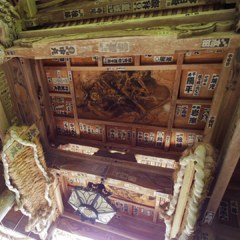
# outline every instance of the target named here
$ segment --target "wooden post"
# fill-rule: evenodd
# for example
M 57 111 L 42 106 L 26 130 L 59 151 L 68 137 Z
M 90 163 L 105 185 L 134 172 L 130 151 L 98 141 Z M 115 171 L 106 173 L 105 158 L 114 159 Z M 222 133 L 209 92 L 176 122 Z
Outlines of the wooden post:
M 31 109 L 33 112 L 35 119 L 34 119 L 39 129 L 42 142 L 42 144 L 46 147 L 50 146 L 49 145 L 49 143 L 47 133 L 43 119 L 43 115 L 42 114 L 40 105 L 38 97 L 36 90 L 35 81 L 32 70 L 32 66 L 29 59 L 20 59 L 21 64 L 23 69 L 23 73 L 25 78 L 27 89 L 28 87 L 29 101 L 31 101 L 32 102 L 31 107 Z
M 223 102 L 222 102 L 224 94 L 226 93 L 226 87 L 229 79 L 232 72 L 233 66 L 233 60 L 228 67 L 226 63 L 228 59 L 228 54 L 227 54 L 222 65 L 222 68 L 218 85 L 215 91 L 211 106 L 211 110 L 209 116 L 206 126 L 204 130 L 204 142 L 212 143 L 213 145 L 214 133 L 215 135 L 217 131 L 215 128 L 215 123 L 220 113 L 221 106 L 223 105 Z M 236 51 L 233 49 L 229 49 L 228 53 L 233 54 L 235 54 Z
M 8 121 L 1 102 L 0 100 L 0 114 L 1 118 L 0 125 L 0 138 L 3 142 L 3 140 L 5 133 L 9 126 L 9 122 Z
M 195 171 L 195 164 L 192 160 L 188 165 L 186 169 L 184 177 L 183 182 L 179 196 L 178 202 L 177 205 L 176 210 L 173 221 L 171 233 L 171 238 L 175 238 L 178 233 L 180 230 L 185 211 L 189 196 L 192 184 Z
M 15 197 L 14 193 L 8 190 L 5 190 L 0 196 L 0 222 L 2 221 L 14 204 L 15 202 Z

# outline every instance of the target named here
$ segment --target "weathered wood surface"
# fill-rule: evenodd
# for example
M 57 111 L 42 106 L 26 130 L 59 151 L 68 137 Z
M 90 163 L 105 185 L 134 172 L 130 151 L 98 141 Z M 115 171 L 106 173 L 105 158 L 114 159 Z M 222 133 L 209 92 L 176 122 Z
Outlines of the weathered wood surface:
M 239 42 L 240 36 L 232 32 L 218 33 L 214 33 L 194 38 L 178 39 L 175 33 L 167 30 L 154 30 L 145 32 L 141 35 L 141 31 L 135 30 L 130 32 L 134 36 L 127 37 L 129 32 L 123 31 L 115 31 L 116 35 L 115 37 L 112 30 L 110 35 L 104 35 L 104 33 L 100 36 L 92 34 L 81 35 L 77 34 L 69 36 L 58 36 L 45 38 L 43 37 L 18 40 L 20 44 L 13 47 L 6 50 L 7 57 L 22 57 L 40 59 L 56 57 L 51 55 L 51 47 L 60 46 L 76 46 L 76 53 L 82 57 L 103 56 L 112 56 L 114 53 L 120 56 L 153 55 L 157 55 L 161 53 L 173 54 L 177 51 L 207 50 L 208 48 L 202 46 L 203 40 L 207 39 L 211 40 L 229 37 L 230 41 L 227 46 L 220 47 L 216 47 L 215 50 L 220 49 L 224 50 L 229 47 L 234 48 L 239 46 Z M 106 45 L 113 44 L 113 48 L 108 50 L 108 51 L 101 46 Z M 126 49 L 118 50 L 117 46 L 121 46 L 121 44 L 126 44 L 127 48 Z M 66 57 L 66 55 L 60 55 L 57 57 Z M 70 55 L 67 57 L 73 57 L 76 55 Z M 101 39 L 101 37 L 107 38 L 109 39 Z M 150 36 L 143 36 L 147 34 Z M 120 38 L 116 36 L 121 36 L 121 40 Z M 90 39 L 92 38 L 99 38 L 97 39 Z
M 199 12 L 196 14 L 180 14 L 165 16 L 160 16 L 145 18 L 135 18 L 127 20 L 115 21 L 111 21 L 89 24 L 80 24 L 82 25 L 64 27 L 35 30 L 22 31 L 18 34 L 20 38 L 51 36 L 51 35 L 70 34 L 74 34 L 79 32 L 84 33 L 89 33 L 99 31 L 109 31 L 118 29 L 119 30 L 133 29 L 141 27 L 142 28 L 149 28 L 159 26 L 159 27 L 170 26 L 175 26 L 180 25 L 197 23 L 201 22 L 203 24 L 209 24 L 209 20 L 210 18 L 212 23 L 219 21 L 234 21 L 234 15 L 236 11 L 235 9 L 228 9 L 226 10 L 217 10 L 213 11 Z M 204 29 L 206 33 L 212 30 L 210 26 L 210 29 Z M 203 28 L 200 29 L 203 30 Z
M 173 220 L 171 232 L 171 238 L 176 238 L 176 237 L 180 230 L 187 204 L 189 197 L 190 190 L 192 185 L 195 172 L 195 163 L 191 161 L 188 165 L 186 169 L 184 177 L 182 186 L 180 192 L 176 209 Z
M 6 116 L 5 112 L 2 105 L 1 100 L 0 102 L 0 114 L 1 118 L 0 125 L 0 138 L 3 142 L 4 137 L 6 132 L 9 127 L 9 123 Z
M 235 49 L 229 49 L 227 54 L 223 62 L 219 81 L 222 83 L 217 86 L 213 99 L 211 109 L 207 123 L 204 132 L 204 141 L 208 142 L 213 144 L 214 132 L 214 131 L 218 131 L 214 127 L 216 120 L 218 117 L 221 111 L 222 101 L 227 89 L 228 82 L 231 77 L 233 70 L 233 61 L 234 60 L 230 61 L 229 65 L 227 64 L 228 58 L 228 54 L 232 54 L 233 56 L 237 53 Z
M 53 144 L 58 147 L 61 144 L 66 144 L 70 143 L 77 144 L 85 146 L 90 146 L 95 147 L 101 149 L 106 149 L 111 150 L 111 149 L 134 154 L 140 154 L 160 157 L 172 159 L 178 161 L 181 155 L 180 151 L 176 152 L 172 150 L 166 151 L 160 148 L 160 149 L 148 147 L 138 146 L 132 146 L 124 144 L 109 142 L 102 142 L 94 140 L 84 138 L 80 139 L 75 137 L 62 136 L 58 135 L 60 136 L 57 136 Z M 119 158 L 114 156 L 115 155 L 107 154 L 102 156 L 106 158 L 110 160 L 111 158 L 116 160 L 120 160 Z M 120 158 L 123 160 L 129 160 L 128 156 L 124 157 L 124 155 Z M 202 134 L 199 132 L 194 132 L 197 134 Z M 95 158 L 95 155 L 91 157 Z
M 125 163 L 114 160 L 105 162 L 96 161 L 97 157 L 96 156 L 95 161 L 90 161 L 90 155 L 86 161 L 86 155 L 81 157 L 81 154 L 72 154 L 72 152 L 70 157 L 68 153 L 64 153 L 58 149 L 58 153 L 52 154 L 46 156 L 47 160 L 52 161 L 54 168 L 60 168 L 60 169 L 73 171 L 85 173 L 95 175 L 99 177 L 104 176 L 110 179 L 115 179 L 120 181 L 127 182 L 141 186 L 141 187 L 159 191 L 164 193 L 171 194 L 173 182 L 172 178 L 173 170 L 171 169 L 158 168 L 129 162 Z
M 212 192 L 210 200 L 209 200 L 206 212 L 209 212 L 216 213 L 222 199 L 226 190 L 233 173 L 238 162 L 240 158 L 240 153 L 239 149 L 240 143 L 240 103 L 238 100 L 238 103 L 235 114 L 232 119 L 231 124 L 228 130 L 228 133 L 225 139 L 222 149 L 220 153 L 220 163 L 222 159 L 222 164 L 221 169 L 217 177 L 217 180 L 215 184 L 213 192 Z
M 1 193 L 0 198 L 0 221 L 2 221 L 6 215 L 13 206 L 15 202 L 15 194 L 12 192 L 8 190 L 5 190 L 5 191 Z
M 145 12 L 150 13 L 155 12 L 160 10 L 180 8 L 181 9 L 187 7 L 192 8 L 196 11 L 198 6 L 213 4 L 215 2 L 213 1 L 202 0 L 188 3 L 182 3 L 180 2 L 176 3 L 169 1 L 150 1 L 146 3 L 135 0 L 128 2 L 124 2 L 124 3 L 120 0 L 114 0 L 110 2 L 106 1 L 101 1 L 97 4 L 93 1 L 76 1 L 69 3 L 63 0 L 54 0 L 56 1 L 44 2 L 38 1 L 38 7 L 39 11 L 37 16 L 38 22 L 43 23 L 48 21 L 51 22 L 58 22 L 75 20 L 96 18 L 108 16 L 120 16 L 124 14 L 129 14 Z M 72 10 L 76 10 L 78 11 L 72 14 Z M 46 13 L 47 10 L 48 16 Z

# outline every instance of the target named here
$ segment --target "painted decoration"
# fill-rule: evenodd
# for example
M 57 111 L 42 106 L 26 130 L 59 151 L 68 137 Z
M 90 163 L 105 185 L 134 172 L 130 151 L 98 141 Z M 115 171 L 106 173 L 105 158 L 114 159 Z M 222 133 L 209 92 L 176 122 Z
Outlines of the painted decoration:
M 106 185 L 107 189 L 112 192 L 112 197 L 123 200 L 133 202 L 144 205 L 154 207 L 155 205 L 156 198 L 139 193 L 128 190 L 114 186 Z
M 167 126 L 170 107 L 170 99 L 172 91 L 174 75 L 174 71 L 134 71 L 112 72 L 85 72 L 73 72 L 78 112 L 79 117 L 89 119 L 113 121 L 135 123 L 152 124 L 160 126 Z

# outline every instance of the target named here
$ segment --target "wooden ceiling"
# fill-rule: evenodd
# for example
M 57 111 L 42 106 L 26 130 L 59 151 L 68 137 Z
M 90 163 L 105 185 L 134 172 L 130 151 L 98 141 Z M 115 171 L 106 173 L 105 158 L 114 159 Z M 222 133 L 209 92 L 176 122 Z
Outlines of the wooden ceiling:
M 224 107 L 226 115 L 232 112 L 223 101 L 227 90 L 234 82 L 231 71 L 239 43 L 239 38 L 229 27 L 234 19 L 234 9 L 221 9 L 220 5 L 210 3 L 204 7 L 205 1 L 198 1 L 189 11 L 184 6 L 161 6 L 148 15 L 142 10 L 125 13 L 100 14 L 95 20 L 88 16 L 64 19 L 62 13 L 70 12 L 75 3 L 70 3 L 69 8 L 65 7 L 46 11 L 38 0 L 38 13 L 33 17 L 25 18 L 26 29 L 20 32 L 14 46 L 6 51 L 7 57 L 11 59 L 5 67 L 18 116 L 23 124 L 31 124 L 36 122 L 40 130 L 48 164 L 54 174 L 58 177 L 65 211 L 57 226 L 62 230 L 66 225 L 72 232 L 83 233 L 87 236 L 100 235 L 99 239 L 106 239 L 106 235 L 114 239 L 164 239 L 165 226 L 159 214 L 160 207 L 165 207 L 170 200 L 173 190 L 174 178 L 173 174 L 182 151 L 200 141 L 204 141 L 213 143 L 219 133 L 217 129 L 223 129 L 226 123 L 218 124 L 224 114 L 220 109 Z M 105 180 L 105 184 L 113 193 L 111 199 L 118 208 L 118 215 L 109 226 L 104 227 L 99 224 L 93 227 L 86 223 L 80 223 L 73 214 L 67 203 L 71 190 L 74 186 L 85 186 L 90 181 L 99 182 L 103 176 Z M 167 26 L 174 25 L 179 19 L 181 24 L 204 23 L 201 29 L 195 26 L 189 30 L 180 25 L 178 29 Z M 210 24 L 206 23 L 213 14 L 215 23 Z M 220 22 L 229 20 L 222 30 Z M 181 14 L 175 20 L 173 16 L 177 13 Z

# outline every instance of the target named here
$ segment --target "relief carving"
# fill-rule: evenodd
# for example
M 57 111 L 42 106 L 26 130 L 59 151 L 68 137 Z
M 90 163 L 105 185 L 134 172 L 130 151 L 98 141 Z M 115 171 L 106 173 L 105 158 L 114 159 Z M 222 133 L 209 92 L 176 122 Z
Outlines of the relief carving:
M 1 0 L 0 3 L 0 64 L 2 64 L 4 60 L 5 54 L 5 47 L 9 47 L 12 46 L 13 42 L 13 40 L 17 37 L 16 32 L 16 21 L 20 18 L 18 14 L 15 10 L 13 6 L 7 1 L 5 0 Z
M 29 96 L 28 92 L 23 73 L 23 70 L 20 61 L 17 59 L 12 59 L 11 62 L 10 67 L 10 71 L 15 74 L 11 74 L 11 79 L 14 91 L 14 96 L 17 100 L 17 103 L 21 118 L 23 123 L 27 124 L 31 124 L 34 122 L 32 114 L 29 111 Z

